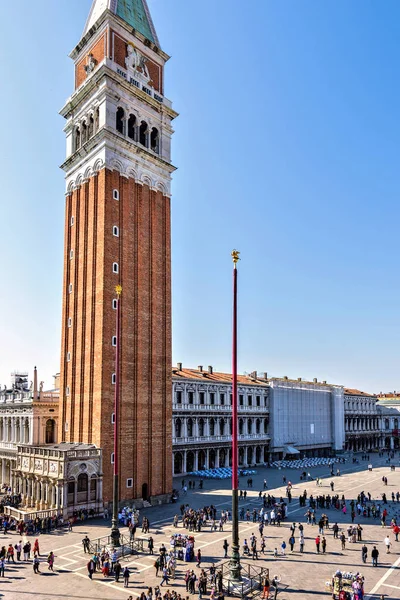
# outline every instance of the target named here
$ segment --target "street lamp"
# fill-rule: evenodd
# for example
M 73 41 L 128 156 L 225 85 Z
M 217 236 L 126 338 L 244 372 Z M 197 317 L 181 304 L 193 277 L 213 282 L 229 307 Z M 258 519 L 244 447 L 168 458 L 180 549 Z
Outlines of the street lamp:
M 231 254 L 234 266 L 233 267 L 233 325 L 232 348 L 232 538 L 230 568 L 230 581 L 239 581 L 241 578 L 241 574 L 239 540 L 239 521 L 238 498 L 238 433 L 237 378 L 237 270 L 236 266 L 239 259 L 239 251 L 233 250 Z
M 115 384 L 114 407 L 114 458 L 113 481 L 113 508 L 112 519 L 111 538 L 114 547 L 120 547 L 120 535 L 118 514 L 119 510 L 119 435 L 119 381 L 120 369 L 119 365 L 120 351 L 120 298 L 122 290 L 121 286 L 117 285 L 115 289 L 117 295 L 116 306 L 116 347 L 115 370 Z

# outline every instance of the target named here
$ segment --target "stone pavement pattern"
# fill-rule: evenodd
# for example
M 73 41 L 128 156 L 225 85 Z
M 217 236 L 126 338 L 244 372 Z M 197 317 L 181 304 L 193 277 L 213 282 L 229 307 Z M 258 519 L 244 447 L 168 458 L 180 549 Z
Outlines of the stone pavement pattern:
M 294 521 L 305 523 L 305 508 L 299 508 L 298 497 L 305 488 L 309 495 L 328 494 L 330 490 L 326 467 L 312 470 L 312 475 L 325 477 L 322 487 L 317 488 L 315 482 L 299 482 L 300 471 L 259 469 L 246 501 L 240 503 L 251 509 L 262 506 L 258 496 L 264 477 L 268 479 L 269 491 L 278 497 L 286 492 L 281 486 L 283 473 L 294 484 L 293 499 L 289 507 L 289 518 L 279 527 L 270 525 L 263 530 L 267 540 L 267 554 L 257 562 L 261 565 L 269 568 L 271 577 L 277 574 L 288 587 L 279 593 L 279 599 L 305 600 L 331 597 L 325 589 L 325 581 L 329 580 L 336 569 L 359 571 L 365 575 L 367 597 L 378 599 L 383 592 L 389 600 L 400 599 L 400 572 L 396 565 L 400 562 L 400 542 L 396 543 L 391 533 L 392 548 L 390 554 L 386 554 L 383 540 L 389 530 L 381 527 L 379 521 L 360 517 L 355 523 L 360 522 L 370 555 L 373 543 L 378 546 L 380 553 L 379 568 L 373 568 L 369 560 L 367 566 L 361 563 L 361 544 L 346 544 L 346 550 L 342 552 L 339 540 L 334 540 L 331 530 L 326 531 L 327 555 L 316 555 L 314 542 L 318 528 L 305 524 L 305 553 L 299 554 L 297 537 L 294 553 L 274 559 L 272 553 L 275 546 L 279 549 L 283 539 L 288 543 L 290 523 Z M 154 556 L 144 554 L 122 561 L 123 567 L 126 563 L 132 571 L 129 590 L 124 589 L 122 581 L 115 583 L 111 577 L 105 581 L 100 573 L 95 574 L 93 582 L 88 579 L 86 568 L 88 555 L 84 555 L 81 540 L 86 534 L 92 539 L 108 534 L 110 525 L 101 521 L 89 521 L 75 527 L 73 532 L 39 536 L 42 558 L 41 575 L 34 575 L 31 562 L 7 566 L 4 580 L 0 579 L 0 596 L 8 600 L 97 599 L 110 600 L 127 598 L 129 594 L 137 596 L 149 586 L 160 584 L 161 577 L 155 577 Z M 392 473 L 384 460 L 375 457 L 373 472 L 367 472 L 367 463 L 342 465 L 342 477 L 335 477 L 335 493 L 344 494 L 348 502 L 362 491 L 371 493 L 373 499 L 380 499 L 384 490 L 389 498 L 392 492 L 400 491 L 400 469 Z M 196 508 L 214 503 L 218 509 L 229 509 L 231 501 L 230 485 L 228 481 L 205 481 L 204 489 L 190 492 L 180 500 Z M 172 527 L 172 516 L 179 511 L 179 504 L 141 510 L 141 516 L 148 516 L 156 551 L 162 542 L 169 548 L 169 535 L 177 530 Z M 195 549 L 201 548 L 203 557 L 202 567 L 223 559 L 222 545 L 225 538 L 230 544 L 231 528 L 229 523 L 223 532 L 210 532 L 208 527 L 195 535 Z M 194 563 L 182 563 L 178 562 L 176 579 L 163 589 L 175 589 L 186 597 L 183 575 L 188 567 L 198 570 Z M 337 510 L 318 509 L 317 516 L 324 512 L 328 515 L 331 523 L 337 521 L 345 530 L 350 522 L 349 510 L 346 518 Z M 240 522 L 240 543 L 253 532 L 259 537 L 258 524 Z M 51 549 L 56 556 L 55 573 L 47 571 L 46 555 Z M 0 545 L 15 544 L 18 536 L 14 533 L 6 536 L 0 535 Z M 400 503 L 389 503 L 389 521 L 392 516 L 400 517 Z M 383 486 L 382 475 L 388 477 L 388 486 Z M 241 479 L 241 485 L 245 486 L 246 477 Z M 178 479 L 174 485 L 181 486 Z M 184 532 L 180 524 L 179 531 Z

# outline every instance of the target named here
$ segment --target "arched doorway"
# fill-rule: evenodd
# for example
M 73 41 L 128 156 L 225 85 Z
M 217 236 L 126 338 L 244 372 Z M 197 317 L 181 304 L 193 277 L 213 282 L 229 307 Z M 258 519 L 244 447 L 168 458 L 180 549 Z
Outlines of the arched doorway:
M 214 449 L 211 449 L 209 452 L 209 468 L 215 468 L 216 453 Z
M 256 447 L 256 456 L 255 461 L 258 465 L 261 461 L 261 449 L 260 447 Z
M 221 448 L 219 452 L 219 466 L 221 467 L 225 467 L 226 461 L 226 452 L 224 448 Z
M 147 501 L 148 499 L 148 485 L 149 484 L 146 483 L 142 484 L 142 497 L 143 501 Z
M 68 496 L 68 505 L 71 506 L 75 504 L 75 486 L 76 482 L 75 479 L 71 478 L 68 482 L 68 486 L 67 490 Z
M 199 470 L 204 470 L 206 467 L 206 455 L 204 450 L 200 450 L 198 454 L 198 466 Z
M 48 419 L 46 423 L 45 442 L 47 444 L 52 444 L 56 442 L 55 437 L 55 426 L 56 424 L 54 419 Z
M 253 462 L 253 449 L 252 447 L 248 447 L 247 452 L 247 464 L 251 466 Z
M 191 451 L 190 450 L 187 454 L 187 473 L 189 473 L 193 471 L 194 469 L 194 453 Z
M 78 476 L 77 489 L 77 502 L 80 503 L 87 503 L 88 497 L 88 476 L 86 473 L 82 473 Z
M 243 465 L 244 461 L 244 449 L 245 448 L 241 447 L 239 449 L 239 457 L 238 459 L 239 465 Z
M 177 452 L 175 453 L 174 454 L 174 475 L 181 474 L 183 470 L 183 457 L 181 452 Z

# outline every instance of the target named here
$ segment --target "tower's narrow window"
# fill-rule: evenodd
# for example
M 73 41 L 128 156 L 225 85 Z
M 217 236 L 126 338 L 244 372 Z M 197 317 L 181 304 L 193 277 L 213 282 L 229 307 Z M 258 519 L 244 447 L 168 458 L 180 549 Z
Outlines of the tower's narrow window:
M 135 133 L 136 119 L 135 115 L 131 114 L 130 115 L 128 121 L 128 136 L 130 139 L 135 140 Z
M 95 112 L 94 119 L 94 133 L 98 133 L 97 132 L 99 128 L 99 124 L 100 114 L 98 107 Z
M 69 293 L 72 293 L 73 287 L 72 283 L 70 283 L 69 286 Z
M 79 127 L 77 127 L 75 131 L 74 142 L 75 150 L 77 150 L 80 148 L 81 144 L 81 135 Z
M 71 358 L 71 353 L 69 352 L 67 352 L 67 362 L 70 362 Z
M 94 132 L 94 118 L 92 113 L 89 118 L 88 126 L 87 139 L 89 139 L 93 136 Z
M 114 385 L 116 382 L 116 375 L 114 372 L 112 375 L 112 384 Z
M 68 318 L 68 327 L 70 328 L 72 325 L 72 318 Z
M 118 337 L 114 336 L 112 338 L 112 346 L 116 347 L 117 343 L 117 338 Z
M 123 108 L 119 107 L 117 110 L 116 117 L 116 128 L 119 133 L 124 134 L 124 118 L 125 114 Z
M 82 124 L 82 130 L 81 137 L 82 145 L 84 145 L 88 138 L 88 131 L 86 122 L 85 120 Z
M 157 129 L 158 128 L 153 127 L 151 131 L 151 150 L 155 151 L 153 152 L 159 153 L 159 133 Z
M 70 259 L 73 259 L 74 253 L 74 252 L 71 248 L 70 253 Z
M 115 299 L 113 299 L 112 303 L 112 307 L 115 311 L 117 308 L 117 300 Z
M 113 192 L 113 199 L 118 201 L 119 199 L 119 191 L 116 189 L 114 189 Z
M 118 273 L 119 271 L 119 267 L 118 263 L 114 262 L 113 265 L 113 273 Z
M 113 226 L 113 234 L 115 237 L 119 237 L 119 230 L 118 226 Z
M 147 140 L 148 126 L 146 122 L 144 121 L 142 121 L 140 126 L 139 133 L 139 141 L 142 145 L 147 147 Z

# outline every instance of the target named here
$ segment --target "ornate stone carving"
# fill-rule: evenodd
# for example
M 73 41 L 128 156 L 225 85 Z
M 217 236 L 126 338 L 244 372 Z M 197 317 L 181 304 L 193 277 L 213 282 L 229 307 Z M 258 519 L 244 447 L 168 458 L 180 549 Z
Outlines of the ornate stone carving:
M 146 57 L 137 50 L 133 44 L 127 44 L 127 55 L 125 59 L 125 64 L 127 71 L 132 70 L 137 72 L 141 74 L 144 79 L 149 83 L 150 76 L 146 65 L 147 61 Z
M 93 55 L 93 54 L 90 53 L 87 57 L 87 63 L 84 68 L 87 75 L 87 76 L 91 74 L 94 70 L 97 64 L 97 62 Z

